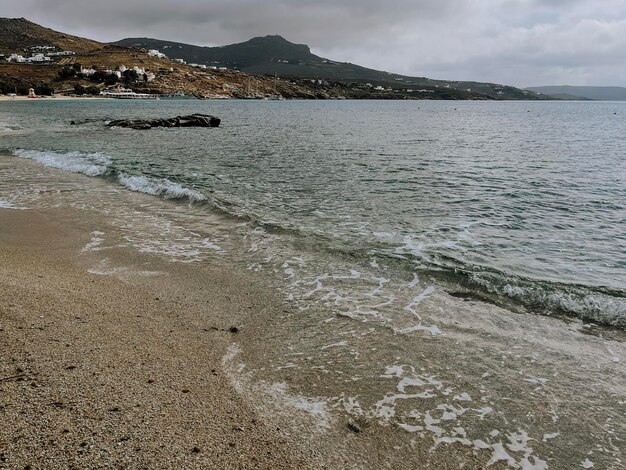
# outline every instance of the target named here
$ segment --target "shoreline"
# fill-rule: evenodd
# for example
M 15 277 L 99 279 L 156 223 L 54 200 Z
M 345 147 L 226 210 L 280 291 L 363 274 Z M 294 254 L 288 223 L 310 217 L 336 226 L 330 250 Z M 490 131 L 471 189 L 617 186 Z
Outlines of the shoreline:
M 0 209 L 0 294 L 5 301 L 0 303 L 0 458 L 0 468 L 51 468 L 117 466 L 144 466 L 154 468 L 307 468 L 303 452 L 268 425 L 231 386 L 220 365 L 234 334 L 230 330 L 260 297 L 250 291 L 249 283 L 220 269 L 213 270 L 212 301 L 192 302 L 170 273 L 157 293 L 143 281 L 140 271 L 134 281 L 90 273 L 80 266 L 80 247 L 88 243 L 89 232 L 60 222 L 75 219 L 72 211 L 56 211 L 53 216 L 30 210 Z M 230 298 L 236 289 L 250 295 Z M 137 264 L 148 262 L 142 256 L 132 257 Z
M 462 461 L 469 468 L 483 468 L 491 453 L 452 446 L 437 452 L 430 451 L 430 436 L 417 436 L 369 418 L 332 414 L 321 396 L 302 388 L 301 376 L 283 381 L 272 374 L 259 380 L 251 376 L 274 362 L 274 355 L 288 345 L 280 332 L 285 315 L 296 314 L 254 277 L 225 263 L 175 264 L 157 255 L 143 254 L 126 247 L 107 247 L 105 258 L 93 236 L 113 229 L 106 221 L 93 219 L 88 212 L 72 209 L 35 210 L 0 209 L 0 298 L 12 299 L 0 305 L 0 435 L 0 468 L 47 468 L 141 467 L 152 468 L 297 469 L 392 468 L 405 462 L 427 469 L 453 469 Z
M 418 279 L 405 271 L 387 272 L 399 310 L 380 304 L 384 319 L 359 316 L 333 306 L 331 295 L 366 296 L 382 286 L 380 278 L 355 283 L 367 268 L 350 263 L 351 271 L 323 263 L 328 252 L 298 250 L 254 226 L 233 226 L 227 217 L 152 195 L 121 189 L 107 180 L 41 166 L 38 162 L 14 157 L 0 160 L 0 174 L 6 182 L 4 207 L 30 207 L 36 209 L 0 211 L 0 290 L 10 301 L 0 304 L 0 335 L 9 330 L 1 378 L 23 375 L 9 396 L 12 428 L 0 438 L 3 447 L 27 431 L 38 429 L 37 417 L 73 433 L 99 426 L 93 441 L 60 440 L 67 450 L 93 445 L 105 463 L 128 465 L 244 468 L 249 464 L 223 450 L 227 444 L 251 458 L 277 446 L 285 451 L 287 466 L 321 468 L 473 468 L 570 468 L 589 461 L 607 469 L 621 460 L 620 444 L 598 452 L 597 445 L 624 433 L 623 416 L 625 333 L 592 327 L 583 322 L 512 311 L 475 299 L 452 296 L 432 279 Z M 48 442 L 57 441 L 55 432 L 44 431 L 29 437 L 61 462 L 72 463 Z M 199 462 L 188 458 L 187 426 L 208 446 L 197 445 Z M 313 266 L 293 279 L 286 269 L 296 256 Z M 231 430 L 230 440 L 213 445 L 214 436 Z M 260 468 L 281 468 L 267 456 Z M 118 395 L 133 405 L 108 404 Z M 267 444 L 256 444 L 258 434 L 271 437 Z M 16 448 L 35 456 L 23 442 Z M 131 431 L 149 422 L 149 431 Z M 233 421 L 233 402 L 241 417 Z M 53 413 L 42 404 L 66 410 Z M 30 424 L 18 429 L 19 419 Z
M 16 96 L 12 96 L 0 95 L 0 102 L 5 101 L 28 101 L 35 102 L 43 100 L 65 101 L 84 100 L 106 100 L 111 98 L 102 97 L 98 97 L 92 96 L 84 97 L 74 96 L 76 97 L 68 96 L 38 96 L 35 98 L 30 98 L 27 96 L 20 95 Z
M 439 449 L 428 433 L 415 433 L 385 424 L 370 416 L 340 412 L 349 402 L 330 414 L 327 404 L 316 408 L 324 396 L 324 380 L 288 375 L 282 378 L 261 366 L 282 362 L 280 350 L 319 329 L 321 346 L 326 343 L 324 329 L 349 328 L 358 336 L 367 334 L 369 326 L 337 318 L 345 326 L 315 323 L 301 332 L 289 330 L 285 318 L 295 314 L 252 276 L 226 264 L 210 261 L 196 265 L 180 264 L 117 244 L 106 221 L 78 209 L 26 210 L 0 209 L 0 298 L 9 300 L 0 303 L 0 421 L 0 468 L 51 468 L 116 466 L 158 468 L 352 468 L 357 469 L 386 468 L 405 463 L 427 469 L 453 469 L 463 462 L 466 468 L 510 468 L 493 460 L 492 449 L 445 441 Z M 473 362 L 481 356 L 488 368 L 492 355 L 460 347 L 469 355 L 464 362 L 446 343 L 473 345 L 463 326 L 455 333 L 450 323 L 446 337 L 421 337 L 422 365 Z M 465 388 L 472 397 L 479 396 L 481 384 L 464 373 Z M 383 332 L 383 342 L 413 343 L 411 339 Z M 529 316 L 536 328 L 561 321 Z M 100 230 L 106 230 L 108 245 L 98 245 Z M 513 385 L 503 381 L 501 393 L 511 394 Z M 521 402 L 521 414 L 533 408 Z M 538 392 L 531 383 L 529 399 Z M 447 409 L 455 413 L 462 401 Z M 490 346 L 503 345 L 501 337 Z M 361 354 L 378 354 L 375 348 Z M 540 412 L 551 416 L 552 408 Z M 536 396 L 536 407 L 544 398 Z

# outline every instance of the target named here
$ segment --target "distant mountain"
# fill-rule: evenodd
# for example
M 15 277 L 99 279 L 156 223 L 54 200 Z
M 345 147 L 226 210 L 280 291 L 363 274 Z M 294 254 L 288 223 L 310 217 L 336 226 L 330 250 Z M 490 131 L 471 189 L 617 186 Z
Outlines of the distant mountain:
M 45 46 L 52 47 L 59 50 L 68 50 L 76 52 L 84 52 L 97 49 L 102 49 L 104 44 L 91 40 L 58 32 L 29 21 L 23 18 L 14 19 L 8 18 L 0 18 L 0 54 L 7 54 L 30 51 L 32 48 Z
M 218 65 L 253 73 L 304 76 L 310 78 L 355 80 L 360 79 L 380 79 L 382 72 L 350 64 L 331 61 L 312 54 L 308 45 L 291 43 L 279 35 L 256 37 L 245 42 L 219 47 L 204 47 L 149 38 L 130 38 L 121 40 L 113 44 L 150 49 L 156 49 L 175 59 L 182 59 L 190 63 L 196 63 L 208 65 Z M 389 79 L 388 73 L 382 78 Z
M 530 87 L 525 89 L 527 90 L 552 96 L 566 95 L 578 97 L 591 100 L 618 101 L 626 101 L 626 88 L 622 87 L 596 86 L 541 86 L 539 87 Z
M 318 79 L 351 82 L 370 83 L 375 86 L 409 89 L 426 87 L 440 93 L 442 89 L 450 90 L 449 94 L 460 98 L 481 95 L 494 99 L 547 99 L 533 92 L 503 85 L 488 83 L 434 80 L 424 77 L 412 77 L 376 70 L 345 62 L 339 62 L 320 57 L 312 53 L 307 45 L 293 43 L 278 35 L 257 37 L 245 42 L 218 47 L 204 47 L 182 43 L 149 38 L 129 38 L 118 41 L 113 44 L 129 47 L 158 50 L 173 59 L 182 59 L 189 63 L 195 63 L 210 66 L 221 66 L 239 70 L 248 73 L 305 79 Z

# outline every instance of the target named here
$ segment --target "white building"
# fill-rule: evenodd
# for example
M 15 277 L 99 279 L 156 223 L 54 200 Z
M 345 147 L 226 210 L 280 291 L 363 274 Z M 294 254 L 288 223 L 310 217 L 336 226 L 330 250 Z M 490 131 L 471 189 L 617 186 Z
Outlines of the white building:
M 166 55 L 157 50 L 149 50 L 148 53 L 148 55 L 152 57 L 156 57 L 160 59 L 166 59 L 167 57 Z
M 68 56 L 75 55 L 76 53 L 72 51 L 63 51 L 59 52 L 51 52 L 47 54 L 50 56 Z
M 13 54 L 8 57 L 7 61 L 11 62 L 15 62 L 22 63 L 26 62 L 26 59 L 22 56 L 17 54 Z
M 49 58 L 51 57 L 47 57 L 42 53 L 36 53 L 38 54 L 34 54 L 28 59 L 27 60 L 31 62 L 44 62 L 52 60 Z

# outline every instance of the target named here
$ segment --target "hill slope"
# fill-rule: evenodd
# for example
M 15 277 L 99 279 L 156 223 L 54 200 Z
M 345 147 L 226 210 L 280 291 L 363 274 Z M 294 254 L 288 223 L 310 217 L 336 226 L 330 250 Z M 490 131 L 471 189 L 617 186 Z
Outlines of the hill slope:
M 256 73 L 301 76 L 308 78 L 388 81 L 401 76 L 362 67 L 353 64 L 336 62 L 313 55 L 307 45 L 291 43 L 279 35 L 258 37 L 245 42 L 218 47 L 204 47 L 149 38 L 129 38 L 113 43 L 119 45 L 159 50 L 172 58 L 208 65 L 218 65 Z
M 13 53 L 29 56 L 34 52 L 48 53 L 57 50 L 70 50 L 74 55 L 50 57 L 49 61 L 38 63 L 18 63 L 0 60 L 0 93 L 26 94 L 31 86 L 39 96 L 57 93 L 81 93 L 97 94 L 106 87 L 118 84 L 136 91 L 158 94 L 182 93 L 198 97 L 225 98 L 264 98 L 278 93 L 287 98 L 329 98 L 338 97 L 333 90 L 321 90 L 318 97 L 315 91 L 281 80 L 277 83 L 270 77 L 256 77 L 233 71 L 210 71 L 197 69 L 165 59 L 149 56 L 145 51 L 135 48 L 110 45 L 52 30 L 23 19 L 0 18 L 0 54 L 9 55 Z M 126 76 L 121 75 L 123 68 L 130 69 L 137 68 L 140 72 Z M 113 76 L 117 69 L 121 76 Z
M 42 27 L 23 18 L 15 19 L 0 18 L 0 55 L 16 53 L 30 58 L 32 53 L 40 52 L 48 58 L 44 61 L 9 62 L 0 57 L 0 93 L 27 93 L 32 86 L 37 94 L 68 93 L 97 94 L 106 87 L 117 83 L 137 91 L 159 94 L 171 94 L 181 92 L 198 97 L 258 99 L 279 96 L 287 98 L 320 99 L 443 99 L 454 100 L 477 99 L 547 99 L 542 95 L 502 85 L 471 82 L 437 81 L 422 77 L 408 77 L 361 67 L 353 64 L 336 62 L 314 55 L 306 45 L 292 43 L 279 36 L 267 36 L 228 46 L 211 48 L 154 40 L 135 39 L 121 41 L 121 45 L 104 44 Z M 174 62 L 177 57 L 192 63 L 226 66 L 226 69 L 194 67 Z M 147 49 L 160 49 L 170 58 L 158 58 L 135 46 Z M 61 51 L 73 51 L 72 55 L 53 54 Z
M 257 37 L 245 42 L 219 47 L 204 47 L 175 42 L 149 38 L 128 38 L 113 43 L 119 45 L 159 50 L 174 59 L 182 59 L 190 63 L 221 66 L 256 74 L 275 75 L 304 79 L 317 79 L 343 81 L 368 82 L 374 85 L 396 88 L 430 87 L 434 89 L 443 88 L 465 93 L 484 95 L 496 99 L 546 99 L 533 92 L 507 86 L 489 83 L 434 80 L 423 77 L 411 77 L 372 69 L 349 63 L 335 61 L 320 57 L 312 53 L 307 45 L 292 43 L 280 36 Z
M 5 54 L 17 53 L 27 51 L 33 47 L 42 46 L 50 46 L 60 50 L 68 50 L 76 52 L 84 52 L 96 49 L 101 49 L 104 45 L 99 42 L 63 33 L 58 32 L 29 21 L 23 18 L 14 19 L 6 18 L 0 18 L 0 53 Z
M 552 96 L 567 95 L 572 95 L 591 100 L 622 101 L 626 101 L 626 88 L 620 87 L 580 86 L 542 86 L 538 87 L 529 87 L 528 90 Z

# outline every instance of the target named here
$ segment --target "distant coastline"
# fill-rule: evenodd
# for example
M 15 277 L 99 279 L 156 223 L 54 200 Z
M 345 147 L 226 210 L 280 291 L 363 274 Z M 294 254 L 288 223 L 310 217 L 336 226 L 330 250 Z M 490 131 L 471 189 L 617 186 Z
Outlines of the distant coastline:
M 571 100 L 577 99 L 582 100 L 607 101 L 626 101 L 626 88 L 614 86 L 580 86 L 563 85 L 559 86 L 547 86 L 529 87 L 525 89 L 560 99 Z

